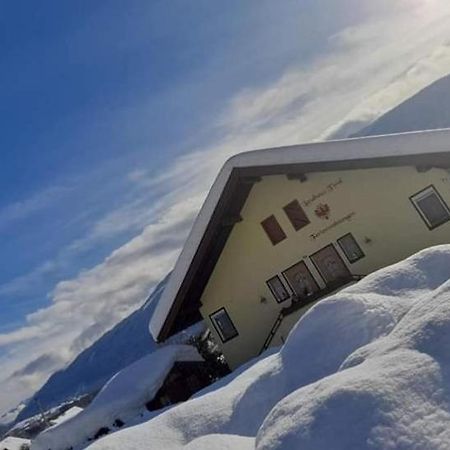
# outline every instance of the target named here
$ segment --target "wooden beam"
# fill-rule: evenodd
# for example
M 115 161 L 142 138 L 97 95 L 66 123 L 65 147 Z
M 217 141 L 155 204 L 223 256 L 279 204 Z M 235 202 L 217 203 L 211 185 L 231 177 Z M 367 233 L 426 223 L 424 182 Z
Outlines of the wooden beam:
M 307 175 L 303 173 L 289 173 L 285 176 L 289 179 L 287 180 L 297 180 L 303 183 L 303 182 L 307 181 Z
M 416 168 L 417 172 L 422 173 L 428 172 L 432 168 L 431 166 L 423 165 L 417 165 Z
M 237 223 L 242 222 L 243 219 L 242 218 L 239 214 L 235 215 L 232 215 L 226 216 L 222 219 L 221 224 L 224 227 L 228 227 L 233 226 Z
M 258 176 L 244 176 L 239 179 L 240 182 L 244 184 L 252 184 L 260 182 L 262 179 L 262 177 Z

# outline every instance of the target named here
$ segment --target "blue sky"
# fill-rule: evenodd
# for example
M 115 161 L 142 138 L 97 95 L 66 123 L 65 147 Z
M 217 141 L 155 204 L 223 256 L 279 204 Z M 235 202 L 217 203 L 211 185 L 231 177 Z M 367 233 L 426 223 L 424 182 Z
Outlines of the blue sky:
M 3 368 L 2 391 L 15 391 L 15 395 L 0 394 L 0 412 L 30 393 L 54 370 L 62 367 L 101 334 L 138 306 L 158 280 L 170 270 L 205 194 L 222 162 L 234 152 L 323 138 L 343 125 L 366 123 L 448 71 L 450 58 L 446 25 L 448 7 L 443 0 L 379 0 L 375 3 L 353 0 L 304 0 L 276 2 L 271 0 L 187 1 L 183 0 L 33 1 L 0 2 L 0 146 L 0 364 Z M 31 364 L 44 355 L 45 365 Z
M 5 68 L 0 75 L 2 138 L 2 157 L 0 169 L 0 226 L 1 262 L 0 285 L 31 271 L 56 255 L 65 245 L 83 236 L 90 224 L 129 194 L 122 178 L 128 173 L 143 167 L 156 171 L 169 160 L 193 145 L 196 139 L 204 139 L 202 132 L 188 133 L 193 129 L 198 130 L 207 116 L 233 88 L 233 77 L 226 77 L 227 83 L 208 82 L 208 93 L 203 92 L 195 73 L 204 69 L 206 59 L 220 50 L 240 26 L 225 18 L 215 22 L 217 40 L 210 40 L 211 28 L 203 25 L 217 12 L 205 2 L 198 2 L 199 8 L 194 11 L 184 2 L 172 2 L 168 9 L 167 2 L 132 1 L 84 2 L 25 2 L 27 11 L 24 15 L 24 2 L 4 2 L 0 8 L 2 33 L 1 66 Z M 80 265 L 89 266 L 104 257 L 111 247 L 125 241 L 134 230 L 123 230 L 74 258 L 27 287 L 24 283 L 17 292 L 0 297 L 3 328 L 24 320 L 24 315 L 47 303 L 46 294 L 56 279 L 74 274 Z M 240 16 L 239 2 L 230 2 L 227 13 Z

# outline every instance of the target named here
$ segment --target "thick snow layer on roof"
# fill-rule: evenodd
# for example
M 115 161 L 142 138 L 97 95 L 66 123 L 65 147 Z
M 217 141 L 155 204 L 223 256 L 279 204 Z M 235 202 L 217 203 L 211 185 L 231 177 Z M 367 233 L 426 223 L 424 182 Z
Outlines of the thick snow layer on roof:
M 197 397 L 165 412 L 149 421 L 106 437 L 89 446 L 89 450 L 156 449 L 183 449 L 290 450 L 410 450 L 414 449 L 447 450 L 450 444 L 450 244 L 425 250 L 402 262 L 374 273 L 360 282 L 317 304 L 299 321 L 281 350 L 230 376 Z
M 28 446 L 30 445 L 30 441 L 26 439 L 19 438 L 13 437 L 8 437 L 6 438 L 0 442 L 0 450 L 20 450 L 25 447 L 23 446 Z
M 150 321 L 150 331 L 156 341 L 170 310 L 175 298 L 199 245 L 214 211 L 232 171 L 236 168 L 269 166 L 273 165 L 294 164 L 341 161 L 349 161 L 398 156 L 429 154 L 449 151 L 450 130 L 437 130 L 364 138 L 308 144 L 246 152 L 237 155 L 228 160 L 221 170 L 210 191 L 189 235 L 162 296 Z
M 46 430 L 35 439 L 32 444 L 32 450 L 61 450 L 86 444 L 88 439 L 93 437 L 100 428 L 105 427 L 111 428 L 117 419 L 125 420 L 137 414 L 139 410 L 143 408 L 146 402 L 152 400 L 176 361 L 202 361 L 202 358 L 194 347 L 186 345 L 174 345 L 164 347 L 137 361 L 118 373 L 107 383 L 89 406 L 71 418 L 69 418 L 59 425 Z
M 51 421 L 52 423 L 51 427 L 56 427 L 69 420 L 76 416 L 83 411 L 83 408 L 82 408 L 75 406 L 65 411 L 65 412 L 55 419 Z

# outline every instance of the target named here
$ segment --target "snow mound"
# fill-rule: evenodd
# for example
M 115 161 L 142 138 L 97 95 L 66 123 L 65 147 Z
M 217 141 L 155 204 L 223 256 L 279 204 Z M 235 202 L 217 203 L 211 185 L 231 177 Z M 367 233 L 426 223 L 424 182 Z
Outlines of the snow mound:
M 281 350 L 233 374 L 189 401 L 167 411 L 147 422 L 116 433 L 94 443 L 89 449 L 213 449 L 221 448 L 272 450 L 300 449 L 304 450 L 425 449 L 445 450 L 450 448 L 450 264 L 450 245 L 425 250 L 402 262 L 374 273 L 355 285 L 317 304 L 299 321 Z
M 32 450 L 60 450 L 86 444 L 102 427 L 109 428 L 119 419 L 123 421 L 136 416 L 148 401 L 152 400 L 176 361 L 202 361 L 202 358 L 194 347 L 186 345 L 173 345 L 163 347 L 155 352 L 137 361 L 117 374 L 107 383 L 89 406 L 72 417 L 67 418 L 58 426 L 51 427 L 39 435 L 33 442 Z

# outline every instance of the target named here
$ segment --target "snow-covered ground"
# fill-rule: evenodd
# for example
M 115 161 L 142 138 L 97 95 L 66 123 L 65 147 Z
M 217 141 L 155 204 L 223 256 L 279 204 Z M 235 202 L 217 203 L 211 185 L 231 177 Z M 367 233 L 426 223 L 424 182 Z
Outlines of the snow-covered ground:
M 121 424 L 133 419 L 144 409 L 146 402 L 152 400 L 172 368 L 175 362 L 190 361 L 204 361 L 194 347 L 186 345 L 170 345 L 161 348 L 139 360 L 118 373 L 107 383 L 89 406 L 83 410 L 73 408 L 66 413 L 67 417 L 61 416 L 59 425 L 55 425 L 42 432 L 33 442 L 33 449 L 46 450 L 61 450 L 87 445 L 88 439 L 92 439 L 102 427 L 114 429 L 114 425 L 119 419 Z
M 422 252 L 405 261 L 372 274 L 359 283 L 319 303 L 300 320 L 281 350 L 234 373 L 191 400 L 168 410 L 149 421 L 117 432 L 97 441 L 90 446 L 90 450 L 156 449 L 261 450 L 363 450 L 367 449 L 400 450 L 448 450 L 450 444 L 450 246 L 439 246 Z

